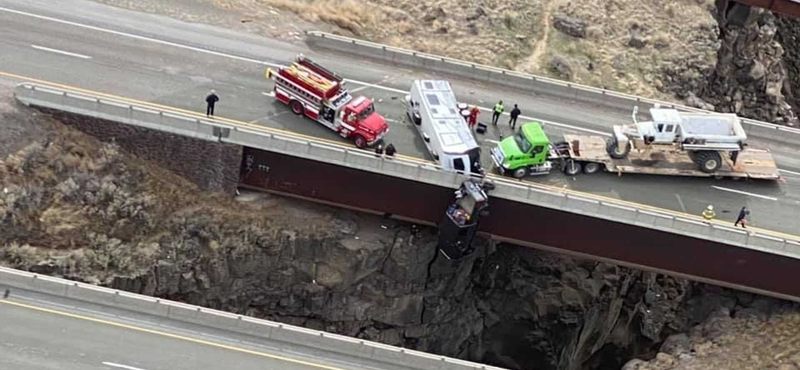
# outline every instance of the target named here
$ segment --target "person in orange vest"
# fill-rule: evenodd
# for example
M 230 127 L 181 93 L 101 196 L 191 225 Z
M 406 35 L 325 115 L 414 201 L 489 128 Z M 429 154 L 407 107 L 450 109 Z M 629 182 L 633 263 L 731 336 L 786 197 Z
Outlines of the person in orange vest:
M 474 129 L 477 124 L 478 117 L 480 113 L 480 111 L 477 106 L 472 106 L 470 111 L 469 120 L 469 128 Z

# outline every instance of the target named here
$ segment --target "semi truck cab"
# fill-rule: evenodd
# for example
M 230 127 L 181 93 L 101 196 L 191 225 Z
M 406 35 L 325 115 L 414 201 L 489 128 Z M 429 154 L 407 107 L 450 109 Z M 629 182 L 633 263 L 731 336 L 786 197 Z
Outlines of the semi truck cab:
M 520 131 L 513 135 L 502 140 L 496 147 L 491 150 L 491 157 L 496 167 L 503 173 L 509 173 L 517 178 L 521 178 L 529 174 L 547 174 L 552 168 L 552 164 L 548 159 L 551 154 L 551 147 L 549 139 L 538 122 L 531 122 L 522 125 Z

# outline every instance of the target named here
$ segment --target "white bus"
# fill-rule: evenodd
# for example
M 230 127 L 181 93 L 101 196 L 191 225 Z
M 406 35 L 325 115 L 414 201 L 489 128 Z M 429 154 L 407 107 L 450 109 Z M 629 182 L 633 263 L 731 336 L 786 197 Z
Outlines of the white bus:
M 407 114 L 413 125 L 420 134 L 434 160 L 446 170 L 459 171 L 468 174 L 483 175 L 483 170 L 480 163 L 480 148 L 475 139 L 464 118 L 460 113 L 456 99 L 449 82 L 444 80 L 415 80 L 410 90 L 410 94 L 405 97 L 407 109 Z

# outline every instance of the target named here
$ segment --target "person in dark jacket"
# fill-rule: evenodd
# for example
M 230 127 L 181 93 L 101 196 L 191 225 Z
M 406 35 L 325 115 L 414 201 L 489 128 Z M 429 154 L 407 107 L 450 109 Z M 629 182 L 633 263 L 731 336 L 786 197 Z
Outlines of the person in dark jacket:
M 743 228 L 746 228 L 746 218 L 750 211 L 745 208 L 747 207 L 742 207 L 735 223 L 734 222 L 734 226 L 738 226 L 740 223 Z
M 509 124 L 514 131 L 516 123 L 518 117 L 521 113 L 521 111 L 515 103 L 513 110 L 510 113 L 510 119 Z
M 210 94 L 206 97 L 207 107 L 207 116 L 213 116 L 214 114 L 214 109 L 216 102 L 220 100 L 219 99 L 217 95 L 215 94 L 215 90 L 211 89 Z
M 385 150 L 386 155 L 390 157 L 393 157 L 396 152 L 396 149 L 392 143 L 389 143 Z

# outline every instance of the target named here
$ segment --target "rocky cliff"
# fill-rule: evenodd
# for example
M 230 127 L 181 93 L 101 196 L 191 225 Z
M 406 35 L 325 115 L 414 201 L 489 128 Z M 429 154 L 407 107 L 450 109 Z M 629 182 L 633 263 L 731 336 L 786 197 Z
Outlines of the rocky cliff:
M 689 103 L 696 106 L 770 122 L 794 126 L 799 122 L 784 94 L 791 83 L 784 58 L 786 48 L 779 40 L 788 41 L 787 37 L 778 34 L 778 18 L 771 13 L 759 8 L 746 9 L 732 5 L 727 1 L 718 1 L 717 16 L 719 27 L 720 48 L 717 53 L 717 63 L 712 72 L 700 78 L 707 82 L 696 87 L 683 83 L 684 90 L 675 91 L 679 97 L 686 98 Z M 793 52 L 797 46 L 784 42 Z

